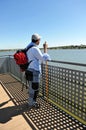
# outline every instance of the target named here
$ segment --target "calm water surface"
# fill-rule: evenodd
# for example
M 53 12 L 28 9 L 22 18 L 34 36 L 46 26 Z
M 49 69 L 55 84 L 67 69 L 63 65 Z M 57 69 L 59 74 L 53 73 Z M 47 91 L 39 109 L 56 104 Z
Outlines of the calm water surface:
M 48 50 L 48 52 L 52 60 L 66 61 L 71 62 L 82 63 L 86 63 L 86 49 L 58 49 L 60 50 L 56 49 L 51 49 L 53 50 Z M 14 53 L 14 51 L 7 51 L 5 52 L 0 52 L 0 56 L 5 55 L 13 55 Z
M 53 60 L 67 61 L 70 62 L 82 63 L 86 63 L 86 49 L 68 49 L 62 50 L 64 49 L 60 50 L 49 50 L 48 52 Z

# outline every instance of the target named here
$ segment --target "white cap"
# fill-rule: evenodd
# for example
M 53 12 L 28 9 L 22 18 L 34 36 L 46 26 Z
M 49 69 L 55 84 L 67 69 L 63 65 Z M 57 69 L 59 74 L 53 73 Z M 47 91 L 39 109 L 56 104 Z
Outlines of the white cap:
M 42 37 L 38 34 L 36 33 L 32 35 L 32 40 L 38 40 Z

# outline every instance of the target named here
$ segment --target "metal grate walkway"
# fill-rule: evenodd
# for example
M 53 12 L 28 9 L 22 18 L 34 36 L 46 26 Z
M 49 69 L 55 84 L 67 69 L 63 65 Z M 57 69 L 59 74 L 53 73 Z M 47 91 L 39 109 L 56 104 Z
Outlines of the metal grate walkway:
M 22 114 L 23 116 L 32 128 L 34 130 L 85 130 L 86 128 L 86 126 L 81 123 L 67 114 L 63 111 L 57 107 L 50 103 L 45 101 L 40 95 L 37 100 L 38 100 L 38 101 L 41 105 L 40 109 L 34 109 L 28 110 L 25 106 L 26 103 L 28 98 L 28 90 L 24 89 L 24 91 L 20 91 L 22 90 L 22 84 L 17 80 L 10 75 L 8 74 L 3 74 L 1 75 L 0 76 L 0 81 L 3 83 L 3 87 L 15 105 L 17 109 L 17 111 L 16 115 L 18 114 Z M 2 112 L 4 112 L 3 110 Z

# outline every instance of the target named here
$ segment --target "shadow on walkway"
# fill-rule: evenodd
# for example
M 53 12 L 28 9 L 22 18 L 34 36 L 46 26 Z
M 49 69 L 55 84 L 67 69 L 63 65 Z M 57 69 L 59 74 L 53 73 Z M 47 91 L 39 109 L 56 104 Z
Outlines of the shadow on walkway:
M 1 107 L 5 105 L 10 101 L 12 100 L 10 98 L 9 100 L 4 102 L 0 104 L 0 108 Z
M 12 119 L 12 117 L 16 116 L 21 114 L 27 110 L 26 104 L 21 104 L 23 105 L 13 106 L 7 107 L 5 108 L 1 108 L 0 111 L 0 123 L 5 123 Z M 0 104 L 1 107 L 2 105 L 3 104 L 5 104 L 9 101 L 3 103 L 1 104 Z

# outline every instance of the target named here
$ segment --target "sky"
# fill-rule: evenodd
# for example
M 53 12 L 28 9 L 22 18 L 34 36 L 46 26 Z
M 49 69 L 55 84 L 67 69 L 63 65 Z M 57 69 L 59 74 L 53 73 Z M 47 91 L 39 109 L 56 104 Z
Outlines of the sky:
M 43 43 L 46 41 L 47 42 L 49 47 L 54 47 L 72 45 L 79 45 L 83 44 L 86 45 L 86 0 L 0 0 L 0 49 L 9 49 L 24 48 L 31 42 L 31 38 L 32 34 L 37 33 L 42 36 L 41 41 L 39 47 L 43 47 Z

